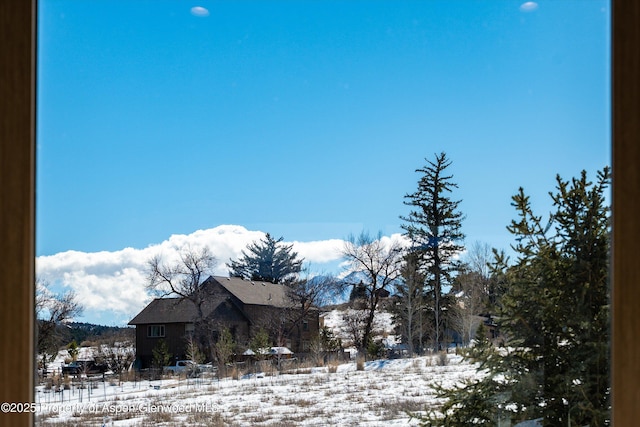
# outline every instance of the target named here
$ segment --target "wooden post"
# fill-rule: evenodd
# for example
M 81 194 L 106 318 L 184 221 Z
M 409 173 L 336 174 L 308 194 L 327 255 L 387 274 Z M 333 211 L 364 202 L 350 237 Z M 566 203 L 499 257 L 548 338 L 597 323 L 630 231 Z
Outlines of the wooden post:
M 613 178 L 613 220 L 612 303 L 613 307 L 612 330 L 612 345 L 613 427 L 632 427 L 637 425 L 640 418 L 640 313 L 638 309 L 640 302 L 640 264 L 639 260 L 640 230 L 640 211 L 638 203 L 640 196 L 640 1 L 613 0 L 612 92 L 613 102 L 613 151 L 612 156 Z
M 0 5 L 0 301 L 2 305 L 0 312 L 0 402 L 34 403 L 34 206 L 35 62 L 35 3 L 29 0 L 1 0 Z M 17 413 L 0 413 L 0 426 L 27 426 L 33 424 L 33 414 L 29 412 Z

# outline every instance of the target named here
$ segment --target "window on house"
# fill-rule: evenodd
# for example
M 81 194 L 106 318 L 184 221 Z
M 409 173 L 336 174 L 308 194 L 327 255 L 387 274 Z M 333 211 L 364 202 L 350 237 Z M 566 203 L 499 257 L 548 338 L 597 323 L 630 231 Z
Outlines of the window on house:
M 149 325 L 148 328 L 148 337 L 152 338 L 156 338 L 165 337 L 165 325 Z
M 302 327 L 303 325 L 303 331 L 308 331 L 309 329 L 309 322 L 307 320 L 303 320 Z
M 185 324 L 185 333 L 186 335 L 193 334 L 195 330 L 195 325 L 192 323 L 189 323 Z

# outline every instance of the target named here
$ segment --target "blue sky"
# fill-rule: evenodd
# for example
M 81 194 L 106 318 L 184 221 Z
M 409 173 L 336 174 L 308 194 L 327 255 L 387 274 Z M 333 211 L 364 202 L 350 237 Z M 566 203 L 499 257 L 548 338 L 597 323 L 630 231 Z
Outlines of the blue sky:
M 163 244 L 173 235 L 186 235 L 228 224 L 285 237 L 286 241 L 308 242 L 342 238 L 365 229 L 390 235 L 401 231 L 399 216 L 407 213 L 402 196 L 415 190 L 420 176 L 414 171 L 443 150 L 453 162 L 450 170 L 458 184 L 467 242 L 480 241 L 505 250 L 512 241 L 505 228 L 515 215 L 509 199 L 522 185 L 541 214 L 551 209 L 547 194 L 553 188 L 557 172 L 567 179 L 586 169 L 590 174 L 610 163 L 610 10 L 608 1 L 378 1 L 116 1 L 44 0 L 39 3 L 38 31 L 37 174 L 36 255 L 53 256 L 70 251 L 86 254 L 108 253 Z

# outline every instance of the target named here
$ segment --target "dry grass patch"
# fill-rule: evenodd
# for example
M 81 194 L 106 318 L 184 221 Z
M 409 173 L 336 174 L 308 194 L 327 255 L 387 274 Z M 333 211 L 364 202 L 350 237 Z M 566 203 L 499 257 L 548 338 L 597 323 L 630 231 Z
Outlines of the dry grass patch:
M 447 366 L 449 361 L 448 358 L 448 354 L 445 352 L 447 351 L 442 351 L 438 353 L 437 358 L 437 362 L 438 366 Z
M 285 404 L 289 406 L 294 406 L 306 408 L 306 407 L 310 407 L 314 405 L 314 402 L 308 399 L 300 398 L 295 398 L 291 399 L 285 400 Z
M 223 415 L 218 412 L 207 412 L 202 411 L 198 412 L 189 413 L 186 419 L 186 425 L 192 426 L 196 425 L 200 426 L 215 427 L 225 427 L 229 424 L 224 421 Z
M 169 411 L 162 411 L 154 412 L 152 411 L 147 413 L 147 420 L 155 424 L 162 423 L 168 423 L 174 421 L 174 414 Z
M 244 425 L 251 425 L 251 426 L 255 425 L 269 422 L 274 421 L 274 416 L 278 415 L 278 420 L 280 415 L 272 411 L 262 411 L 248 416 L 245 420 L 246 424 Z
M 338 368 L 338 366 L 340 366 L 340 364 L 336 361 L 333 360 L 329 362 L 328 367 L 328 372 L 331 373 L 336 373 Z
M 372 405 L 372 409 L 378 410 L 381 415 L 383 415 L 383 420 L 389 420 L 396 419 L 400 416 L 425 410 L 425 406 L 423 402 L 421 402 L 409 399 L 402 399 L 396 398 L 382 401 Z

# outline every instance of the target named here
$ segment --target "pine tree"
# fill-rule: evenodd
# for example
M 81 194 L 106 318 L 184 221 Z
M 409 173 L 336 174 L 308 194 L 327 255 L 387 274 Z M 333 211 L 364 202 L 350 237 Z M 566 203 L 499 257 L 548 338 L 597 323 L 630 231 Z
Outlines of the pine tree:
M 551 195 L 555 210 L 550 222 L 543 227 L 541 217 L 533 215 L 529 200 L 522 190 L 513 198 L 521 219 L 512 223 L 509 230 L 516 235 L 519 242 L 515 249 L 519 254 L 519 259 L 513 270 L 514 281 L 504 297 L 502 318 L 505 323 L 505 332 L 519 338 L 520 346 L 528 348 L 536 357 L 530 369 L 539 371 L 541 395 L 544 405 L 540 406 L 545 425 L 589 425 L 593 427 L 608 425 L 609 409 L 609 293 L 608 280 L 610 241 L 610 221 L 609 208 L 606 203 L 606 192 L 610 183 L 610 170 L 605 167 L 594 184 L 587 180 L 586 172 L 568 182 L 557 176 L 557 190 Z
M 152 365 L 161 371 L 163 367 L 168 365 L 173 355 L 173 354 L 169 352 L 168 346 L 165 340 L 161 338 L 157 343 L 152 350 L 153 358 Z
M 565 181 L 558 177 L 556 192 L 551 194 L 555 209 L 548 222 L 534 214 L 529 198 L 522 189 L 512 198 L 519 216 L 508 228 L 516 238 L 515 250 L 518 256 L 516 263 L 502 271 L 501 281 L 507 285 L 506 292 L 500 300 L 499 326 L 507 338 L 507 346 L 499 351 L 499 357 L 492 356 L 496 350 L 474 353 L 487 375 L 460 388 L 439 390 L 446 402 L 441 413 L 432 414 L 422 422 L 426 425 L 461 425 L 474 422 L 474 412 L 462 407 L 462 402 L 469 402 L 476 397 L 495 403 L 491 408 L 477 407 L 478 412 L 488 425 L 497 420 L 501 411 L 508 414 L 513 422 L 542 417 L 544 426 L 572 425 L 598 427 L 610 425 L 609 316 L 609 298 L 608 275 L 610 244 L 610 216 L 605 194 L 610 183 L 610 170 L 606 168 L 599 173 L 595 184 L 587 180 L 585 171 L 579 178 Z
M 458 209 L 460 202 L 451 199 L 450 195 L 457 186 L 452 180 L 453 176 L 447 174 L 446 170 L 451 164 L 445 153 L 437 154 L 434 162 L 428 160 L 426 166 L 415 171 L 423 174 L 418 183 L 418 189 L 413 193 L 405 195 L 404 204 L 413 207 L 408 216 L 399 217 L 406 222 L 401 226 L 411 243 L 411 251 L 420 254 L 420 264 L 426 279 L 425 290 L 433 305 L 434 325 L 434 348 L 439 349 L 444 335 L 444 310 L 447 299 L 443 294 L 443 290 L 450 284 L 457 268 L 455 258 L 464 248 L 460 243 L 464 237 L 461 228 L 463 215 Z
M 230 270 L 230 276 L 241 277 L 250 280 L 287 284 L 301 271 L 303 259 L 298 259 L 298 254 L 292 250 L 293 245 L 286 245 L 282 243 L 283 237 L 275 239 L 267 232 L 264 239 L 254 242 L 247 246 L 247 252 L 243 251 L 240 259 L 236 261 L 232 260 L 226 265 Z
M 256 331 L 251 339 L 249 344 L 249 348 L 254 352 L 254 357 L 259 360 L 263 360 L 269 355 L 269 351 L 271 346 L 271 340 L 268 333 L 265 329 L 261 328 Z
M 76 361 L 79 353 L 79 347 L 74 339 L 67 346 L 67 352 L 72 361 Z
M 465 359 L 477 364 L 480 375 L 464 380 L 450 388 L 439 384 L 434 386 L 437 398 L 443 400 L 442 405 L 436 408 L 431 408 L 425 417 L 416 417 L 421 419 L 421 425 L 426 426 L 466 427 L 470 425 L 492 427 L 499 424 L 498 420 L 508 419 L 507 394 L 508 381 L 503 372 L 508 372 L 504 365 L 504 357 L 488 338 L 484 324 L 480 324 L 475 334 L 474 345 L 468 349 L 464 355 Z

